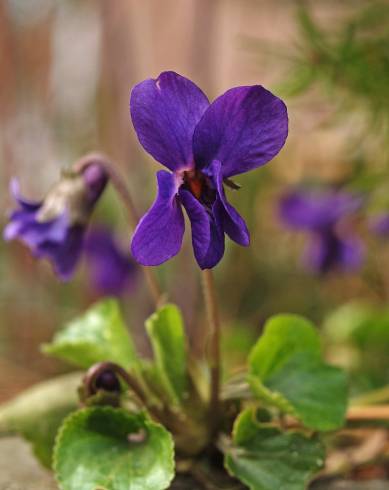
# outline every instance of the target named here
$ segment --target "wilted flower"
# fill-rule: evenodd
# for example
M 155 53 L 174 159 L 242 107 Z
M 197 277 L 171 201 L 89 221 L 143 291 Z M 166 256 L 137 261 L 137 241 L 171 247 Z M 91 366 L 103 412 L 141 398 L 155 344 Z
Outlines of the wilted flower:
M 250 239 L 246 224 L 239 214 L 227 201 L 223 184 L 235 186 L 228 178 L 254 169 L 268 162 L 278 153 L 284 144 L 288 133 L 288 122 L 286 106 L 281 100 L 259 85 L 232 88 L 210 104 L 203 92 L 191 81 L 173 72 L 163 72 L 156 80 L 148 79 L 135 86 L 132 91 L 130 105 L 132 120 L 140 142 L 147 152 L 172 172 L 162 170 L 157 173 L 158 195 L 151 208 L 138 224 L 132 242 L 131 250 L 137 261 L 144 265 L 158 265 L 176 255 L 181 248 L 184 230 L 184 218 L 181 205 L 185 208 L 192 226 L 192 242 L 196 260 L 202 269 L 215 267 L 224 254 L 224 233 L 238 244 L 247 246 Z
M 92 285 L 97 292 L 103 295 L 110 295 L 119 296 L 134 285 L 135 277 L 137 273 L 137 266 L 131 258 L 129 252 L 125 253 L 119 247 L 111 231 L 107 228 L 101 226 L 92 228 L 86 235 L 84 246 L 84 251 L 91 278 Z
M 100 163 L 92 162 L 79 171 L 71 171 L 64 173 L 58 183 L 53 186 L 42 202 L 30 202 L 21 197 L 18 184 L 14 178 L 11 182 L 11 193 L 20 208 L 12 212 L 3 234 L 5 240 L 19 239 L 29 247 L 36 258 L 48 258 L 53 264 L 55 271 L 62 280 L 68 280 L 72 275 L 81 253 L 84 233 L 94 206 L 104 189 L 107 181 L 107 175 Z
M 332 269 L 337 269 L 351 270 L 356 268 L 361 264 L 363 249 L 361 241 L 350 231 L 350 227 L 345 225 L 345 219 L 356 213 L 363 203 L 362 198 L 342 191 L 328 190 L 317 191 L 308 189 L 301 189 L 290 192 L 282 198 L 280 205 L 280 212 L 281 218 L 286 225 L 295 229 L 309 232 L 311 236 L 311 241 L 304 254 L 305 263 L 312 269 L 323 274 Z

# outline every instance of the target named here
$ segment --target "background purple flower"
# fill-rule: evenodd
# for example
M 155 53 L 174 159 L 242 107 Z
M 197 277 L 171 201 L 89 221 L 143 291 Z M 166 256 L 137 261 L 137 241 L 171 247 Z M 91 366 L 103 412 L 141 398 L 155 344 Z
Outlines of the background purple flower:
M 358 211 L 364 202 L 361 197 L 343 191 L 327 190 L 297 189 L 286 194 L 281 200 L 279 208 L 281 220 L 291 228 L 308 232 L 310 236 L 310 242 L 304 254 L 304 263 L 310 268 L 320 273 L 324 273 L 334 269 L 353 270 L 360 266 L 363 255 L 363 247 L 361 241 L 351 232 L 349 227 L 342 226 L 347 217 L 350 217 Z
M 59 182 L 53 186 L 42 202 L 29 202 L 20 195 L 18 183 L 14 178 L 11 182 L 11 194 L 20 207 L 9 215 L 9 222 L 4 229 L 3 236 L 5 240 L 19 239 L 28 246 L 35 257 L 49 259 L 52 263 L 56 274 L 63 280 L 69 280 L 73 274 L 82 251 L 82 244 L 85 230 L 95 204 L 105 187 L 107 180 L 107 176 L 103 168 L 96 163 L 91 163 L 80 173 L 68 173 L 63 175 Z
M 158 195 L 150 210 L 143 217 L 136 228 L 132 241 L 131 250 L 136 260 L 144 265 L 159 265 L 177 254 L 181 248 L 184 231 L 183 205 L 190 220 L 192 229 L 192 243 L 196 260 L 202 269 L 214 267 L 224 255 L 224 239 L 225 233 L 238 244 L 248 246 L 250 239 L 246 224 L 239 214 L 227 201 L 223 185 L 228 178 L 254 169 L 268 162 L 278 153 L 284 144 L 288 133 L 288 122 L 286 106 L 283 102 L 261 86 L 244 86 L 231 89 L 210 104 L 203 92 L 191 81 L 173 72 L 163 72 L 156 80 L 148 79 L 135 86 L 131 94 L 130 107 L 133 124 L 140 142 L 147 152 L 172 172 L 162 170 L 157 173 Z
M 131 258 L 129 252 L 124 252 L 118 245 L 112 232 L 108 228 L 101 226 L 91 228 L 86 235 L 84 245 L 85 256 L 92 285 L 92 286 L 100 295 L 110 295 L 119 296 L 134 286 L 137 274 L 138 267 Z

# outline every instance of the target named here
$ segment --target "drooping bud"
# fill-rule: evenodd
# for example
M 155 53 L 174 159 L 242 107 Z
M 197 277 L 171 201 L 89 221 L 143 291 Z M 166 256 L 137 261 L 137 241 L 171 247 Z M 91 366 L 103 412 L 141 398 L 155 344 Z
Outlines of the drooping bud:
M 114 372 L 110 370 L 106 370 L 97 377 L 95 381 L 95 386 L 96 390 L 103 390 L 109 392 L 120 392 L 120 384 L 119 380 L 117 376 Z
M 55 271 L 61 279 L 68 280 L 73 274 L 82 250 L 84 233 L 95 205 L 102 193 L 108 180 L 108 176 L 104 166 L 95 158 L 91 156 L 90 160 L 86 159 L 81 167 L 63 172 L 59 181 L 53 185 L 43 201 L 34 203 L 27 201 L 21 197 L 18 184 L 14 179 L 11 183 L 11 193 L 19 205 L 19 209 L 11 213 L 9 222 L 4 230 L 4 239 L 9 240 L 18 238 L 28 246 L 36 257 L 41 258 L 45 257 L 52 261 Z

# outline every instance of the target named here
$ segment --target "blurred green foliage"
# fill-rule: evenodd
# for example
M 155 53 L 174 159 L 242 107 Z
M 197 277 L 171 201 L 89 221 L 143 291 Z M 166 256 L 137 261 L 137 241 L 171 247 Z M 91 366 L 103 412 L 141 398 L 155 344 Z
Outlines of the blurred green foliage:
M 324 28 L 315 20 L 307 8 L 301 7 L 298 12 L 299 37 L 296 53 L 293 59 L 291 74 L 280 87 L 281 92 L 288 96 L 301 94 L 318 82 L 322 84 L 338 109 L 338 114 L 348 115 L 350 110 L 364 108 L 368 117 L 367 125 L 370 132 L 383 133 L 384 137 L 389 135 L 389 4 L 385 2 L 367 2 L 362 9 L 336 27 Z

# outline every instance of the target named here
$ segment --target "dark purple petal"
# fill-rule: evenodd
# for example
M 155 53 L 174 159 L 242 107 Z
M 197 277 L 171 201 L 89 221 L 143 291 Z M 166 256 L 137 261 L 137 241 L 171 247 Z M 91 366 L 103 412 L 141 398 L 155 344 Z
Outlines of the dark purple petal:
M 381 214 L 370 218 L 369 223 L 369 227 L 372 232 L 378 236 L 382 238 L 386 238 L 389 237 L 389 214 L 385 213 L 386 214 Z
M 355 212 L 360 208 L 363 203 L 362 197 L 342 192 L 330 191 L 318 191 L 305 189 L 293 191 L 282 198 L 280 202 L 280 216 L 284 223 L 293 228 L 305 230 L 318 231 L 332 227 L 338 220 L 347 215 Z
M 221 161 L 223 177 L 228 177 L 252 170 L 268 162 L 280 151 L 284 144 L 288 133 L 288 119 L 286 105 L 278 98 L 261 86 L 245 86 L 231 89 L 217 99 L 209 106 L 194 132 L 193 146 L 196 164 L 199 168 L 204 168 L 216 160 Z
M 220 162 L 214 161 L 210 169 L 215 183 L 218 195 L 218 198 L 215 203 L 215 213 L 222 224 L 222 227 L 229 237 L 237 243 L 243 246 L 248 246 L 250 242 L 250 235 L 245 222 L 233 206 L 229 204 L 226 198 L 223 183 L 223 179 L 221 171 L 221 166 Z
M 20 188 L 18 179 L 14 178 L 12 178 L 10 182 L 9 190 L 11 195 L 20 206 L 26 211 L 35 211 L 39 209 L 39 208 L 42 204 L 42 202 L 38 202 L 30 201 L 22 197 L 20 193 Z
M 223 256 L 224 252 L 224 233 L 221 225 L 215 218 L 214 214 L 207 211 L 204 207 L 189 191 L 181 189 L 179 193 L 180 198 L 185 208 L 191 223 L 192 231 L 192 243 L 195 257 L 201 269 L 210 269 L 217 265 Z
M 319 273 L 324 273 L 337 269 L 347 271 L 352 271 L 358 269 L 361 264 L 363 256 L 363 247 L 361 242 L 355 237 L 346 237 L 348 238 L 339 237 L 333 233 L 315 235 L 306 251 L 304 259 L 305 264 L 310 268 Z
M 103 166 L 99 162 L 92 162 L 84 168 L 82 172 L 82 176 L 86 185 L 90 205 L 93 205 L 101 195 L 108 181 L 108 177 L 107 172 Z
M 157 173 L 158 189 L 158 194 L 154 203 L 150 209 L 143 217 L 136 228 L 131 245 L 131 250 L 136 261 L 143 265 L 150 266 L 159 265 L 177 254 L 181 247 L 185 224 L 182 210 L 177 198 L 177 183 L 174 174 L 162 170 Z
M 143 147 L 158 161 L 171 170 L 193 167 L 193 157 L 192 142 L 194 130 L 196 126 L 209 104 L 207 97 L 193 82 L 171 71 L 161 73 L 157 79 L 148 79 L 135 86 L 131 92 L 130 109 L 132 121 L 139 140 Z
M 97 227 L 88 232 L 84 242 L 84 250 L 91 277 L 92 286 L 102 295 L 112 295 L 119 296 L 132 286 L 137 272 L 137 268 L 135 264 L 131 259 L 129 253 L 125 253 L 119 248 L 111 231 L 104 227 Z
M 47 258 L 52 261 L 55 273 L 64 281 L 71 279 L 81 255 L 84 235 L 85 230 L 84 226 L 75 225 L 67 229 L 67 233 L 65 239 L 60 243 L 51 241 L 47 241 L 39 245 L 36 250 L 37 254 L 40 258 Z

